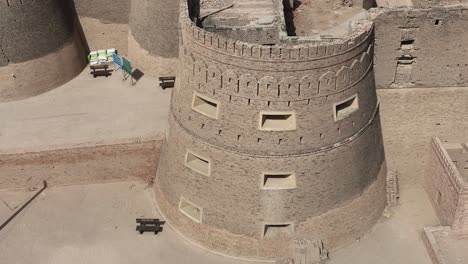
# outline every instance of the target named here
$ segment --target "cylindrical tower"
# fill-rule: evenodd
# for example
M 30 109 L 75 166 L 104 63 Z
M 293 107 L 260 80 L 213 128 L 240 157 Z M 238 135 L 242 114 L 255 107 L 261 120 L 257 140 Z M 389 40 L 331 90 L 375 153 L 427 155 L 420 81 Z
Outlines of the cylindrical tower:
M 196 27 L 187 17 L 183 8 L 181 18 L 182 37 L 180 46 L 178 83 L 173 93 L 170 115 L 170 127 L 160 161 L 155 186 L 156 203 L 170 225 L 190 240 L 206 248 L 232 256 L 259 259 L 275 259 L 287 256 L 291 242 L 296 239 L 321 239 L 327 247 L 334 248 L 360 236 L 378 220 L 386 204 L 386 169 L 373 70 L 373 26 L 371 22 L 361 22 L 347 38 L 328 42 L 288 45 L 265 46 L 230 40 Z
M 71 1 L 55 0 L 21 0 L 0 0 L 0 102 L 20 99 L 39 94 L 54 88 L 74 78 L 86 66 L 86 54 L 75 26 L 76 17 L 73 6 Z
M 131 0 L 130 25 L 130 29 L 128 47 L 128 55 L 133 62 L 147 74 L 155 76 L 174 75 L 177 67 L 178 43 L 178 22 L 180 6 L 178 0 Z

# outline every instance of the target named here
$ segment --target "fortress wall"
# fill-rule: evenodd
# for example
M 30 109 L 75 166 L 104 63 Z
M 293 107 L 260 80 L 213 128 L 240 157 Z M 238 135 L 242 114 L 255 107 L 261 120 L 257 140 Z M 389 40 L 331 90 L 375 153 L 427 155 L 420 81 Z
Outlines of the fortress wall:
M 0 190 L 20 189 L 41 186 L 42 180 L 46 180 L 50 186 L 63 185 L 74 185 L 122 181 L 148 181 L 155 176 L 159 155 L 159 151 L 162 141 L 157 140 L 145 140 L 141 142 L 125 142 L 105 145 L 73 146 L 65 146 L 52 150 L 31 150 L 27 152 L 4 153 L 0 155 Z
M 363 23 L 348 39 L 331 42 L 294 45 L 265 46 L 234 41 L 203 30 L 193 25 L 184 11 L 181 15 L 181 45 L 179 49 L 179 73 L 172 99 L 167 142 L 164 146 L 154 188 L 159 209 L 172 227 L 196 243 L 223 254 L 255 259 L 276 259 L 287 256 L 290 243 L 295 239 L 322 239 L 330 249 L 339 246 L 362 234 L 377 221 L 386 203 L 385 184 L 386 170 L 378 106 L 373 75 L 373 27 L 371 22 Z M 345 117 L 336 109 L 347 109 Z
M 175 70 L 177 66 L 178 44 L 178 36 L 179 1 L 173 0 L 147 1 L 145 0 L 131 0 L 129 44 L 129 51 L 128 55 L 137 67 L 141 68 L 143 72 L 152 75 L 157 75 L 175 74 Z
M 131 0 L 74 0 L 77 13 L 80 19 L 80 23 L 84 33 L 85 38 L 90 50 L 94 50 L 112 48 L 116 48 L 119 54 L 126 56 L 128 48 L 129 17 Z
M 446 88 L 388 89 L 378 89 L 381 113 L 387 165 L 389 169 L 398 171 L 399 184 L 401 188 L 419 187 L 424 180 L 423 178 L 427 171 L 427 162 L 430 158 L 429 153 L 431 137 L 437 136 L 448 142 L 463 142 L 468 136 L 468 125 L 466 121 L 468 117 L 468 107 L 466 103 L 468 96 L 468 89 L 451 87 Z
M 85 62 L 84 49 L 76 31 L 73 19 L 75 13 L 69 2 L 54 0 L 44 0 L 38 1 L 27 0 L 21 1 L 11 1 L 1 0 L 0 5 L 0 52 L 1 56 L 0 63 L 0 102 L 20 99 L 39 94 L 52 89 L 68 81 L 77 75 L 84 68 Z
M 468 47 L 464 44 L 468 42 L 468 36 L 464 33 L 468 25 L 468 9 L 444 7 L 446 8 L 420 9 L 389 9 L 381 13 L 375 18 L 376 30 L 376 79 L 378 88 L 423 87 L 468 86 Z

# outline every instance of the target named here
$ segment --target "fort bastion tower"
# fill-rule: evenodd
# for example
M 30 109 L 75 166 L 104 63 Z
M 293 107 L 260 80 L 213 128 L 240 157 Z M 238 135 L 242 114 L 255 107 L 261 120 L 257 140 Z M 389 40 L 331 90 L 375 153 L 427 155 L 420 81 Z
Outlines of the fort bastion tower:
M 78 75 L 86 65 L 86 51 L 77 29 L 77 17 L 71 1 L 53 0 L 42 0 L 38 1 L 28 0 L 0 0 L 0 102 L 18 100 L 37 95 L 50 90 L 69 81 Z
M 232 39 L 228 31 L 214 32 L 196 25 L 190 17 L 186 3 L 183 2 L 180 19 L 181 31 L 178 80 L 172 98 L 169 121 L 170 127 L 160 161 L 155 186 L 155 194 L 158 207 L 171 226 L 194 243 L 223 254 L 250 259 L 278 259 L 288 255 L 292 241 L 301 239 L 322 240 L 327 248 L 334 248 L 359 237 L 377 221 L 386 205 L 386 169 L 373 68 L 374 30 L 372 22 L 366 20 L 353 24 L 353 30 L 345 36 L 335 39 L 298 42 L 276 41 L 263 19 L 262 29 L 254 31 L 257 35 L 245 35 L 235 32 L 237 39 Z M 281 15 L 272 20 L 281 21 Z

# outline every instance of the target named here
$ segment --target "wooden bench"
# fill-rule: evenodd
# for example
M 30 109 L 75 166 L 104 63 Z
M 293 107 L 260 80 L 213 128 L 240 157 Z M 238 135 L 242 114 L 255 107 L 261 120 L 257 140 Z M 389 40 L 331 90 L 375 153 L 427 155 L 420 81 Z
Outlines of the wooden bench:
M 169 76 L 171 77 L 160 77 L 159 80 L 159 85 L 164 91 L 167 88 L 173 88 L 175 85 L 175 77 L 173 76 Z
M 95 79 L 96 77 L 97 76 L 104 76 L 108 77 L 110 74 L 109 65 L 105 64 L 100 64 L 96 65 L 91 65 L 90 67 L 91 71 L 90 75 L 91 73 Z
M 137 231 L 141 234 L 148 231 L 149 232 L 154 232 L 154 234 L 158 234 L 158 233 L 163 231 L 163 227 L 161 226 L 165 224 L 165 221 L 161 221 L 158 219 L 145 219 L 137 218 L 136 221 L 137 225 L 136 230 Z

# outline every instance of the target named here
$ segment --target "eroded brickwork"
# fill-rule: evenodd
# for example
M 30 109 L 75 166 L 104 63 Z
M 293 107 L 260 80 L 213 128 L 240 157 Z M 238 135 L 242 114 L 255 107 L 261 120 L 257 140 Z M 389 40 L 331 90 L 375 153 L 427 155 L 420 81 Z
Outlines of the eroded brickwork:
M 373 26 L 371 22 L 362 22 L 348 38 L 329 42 L 312 42 L 308 44 L 265 46 L 228 39 L 197 27 L 188 18 L 183 4 L 181 19 L 182 36 L 179 51 L 179 73 L 171 104 L 169 133 L 162 154 L 155 186 L 156 200 L 160 210 L 172 226 L 193 241 L 213 250 L 230 255 L 258 259 L 276 259 L 288 256 L 291 243 L 296 239 L 322 240 L 327 247 L 334 248 L 358 237 L 376 222 L 386 204 L 386 170 L 373 69 Z
M 426 176 L 426 190 L 442 225 L 446 225 L 450 226 L 458 233 L 464 235 L 468 235 L 468 184 L 466 183 L 465 168 L 467 152 L 465 144 L 443 144 L 439 138 L 433 138 L 431 142 L 431 158 L 429 162 L 428 170 Z M 463 158 L 459 159 L 461 155 Z

